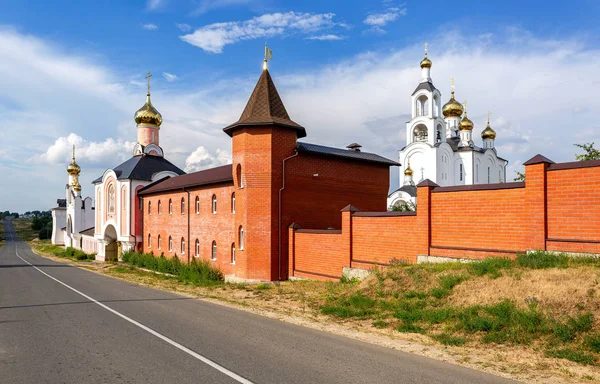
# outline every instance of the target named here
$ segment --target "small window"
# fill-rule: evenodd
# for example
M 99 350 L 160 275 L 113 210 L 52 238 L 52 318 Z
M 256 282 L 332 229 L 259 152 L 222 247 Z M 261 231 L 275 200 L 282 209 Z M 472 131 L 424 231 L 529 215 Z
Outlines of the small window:
M 162 236 L 158 235 L 157 245 L 159 250 L 161 249 L 161 237 Z
M 232 243 L 231 248 L 231 264 L 234 265 L 235 265 L 236 259 L 235 251 L 236 251 L 235 247 L 235 243 Z
M 236 179 L 238 187 L 238 188 L 242 188 L 244 187 L 243 182 L 242 172 L 242 168 L 241 164 L 238 164 L 236 168 Z
M 217 260 L 217 245 L 216 241 L 213 241 L 212 244 L 212 260 L 215 261 Z
M 151 234 L 148 234 L 148 238 L 147 242 L 148 248 L 151 248 Z
M 173 209 L 172 201 L 173 200 L 169 199 L 169 214 L 172 215 L 172 207 Z
M 476 178 L 476 182 L 479 182 L 478 178 L 479 174 L 479 166 L 480 165 L 476 164 L 476 175 L 475 173 Z
M 244 230 L 242 226 L 240 226 L 239 229 L 239 237 L 238 241 L 239 245 L 239 249 L 242 250 L 244 249 Z
M 185 254 L 185 240 L 182 236 L 181 241 L 181 254 Z
M 195 244 L 195 257 L 200 257 L 200 243 L 198 239 L 196 239 Z
M 198 196 L 196 196 L 195 203 L 195 209 L 197 216 L 200 212 L 200 200 Z
M 217 199 L 216 195 L 213 195 L 212 198 L 212 213 L 215 214 L 216 214 L 217 210 Z
M 185 213 L 185 200 L 183 197 L 181 200 L 181 214 L 184 215 Z
M 157 206 L 157 210 L 159 215 L 161 214 L 161 202 L 159 199 Z
M 168 243 L 169 252 L 172 252 L 173 251 L 173 247 L 172 238 L 170 235 L 168 241 L 169 245 Z
M 151 205 L 151 201 L 149 201 L 148 204 L 148 212 L 149 216 L 151 214 L 151 210 L 152 206 Z
M 490 167 L 488 167 L 487 170 L 487 182 L 489 185 L 490 181 Z
M 233 192 L 231 198 L 231 213 L 233 214 L 235 213 L 236 205 L 236 199 L 235 192 Z
M 459 173 L 460 181 L 463 181 L 463 166 L 461 163 L 459 166 Z

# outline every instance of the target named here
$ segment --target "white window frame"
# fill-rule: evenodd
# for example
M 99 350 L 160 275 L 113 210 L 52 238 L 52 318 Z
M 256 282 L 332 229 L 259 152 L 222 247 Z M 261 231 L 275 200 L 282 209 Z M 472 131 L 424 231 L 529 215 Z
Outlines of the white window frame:
M 172 236 L 169 236 L 168 243 L 169 241 L 168 247 L 169 245 L 169 252 L 173 252 Z
M 217 199 L 216 194 L 213 194 L 211 201 L 212 213 L 215 214 L 217 213 Z
M 235 243 L 232 243 L 231 252 L 231 264 L 234 265 L 236 264 L 236 253 L 235 255 L 236 250 Z
M 243 226 L 240 226 L 238 229 L 238 241 L 239 249 L 241 252 L 244 248 L 245 239 Z
M 199 196 L 196 196 L 195 203 L 196 216 L 197 215 L 199 215 L 200 211 L 200 201 Z
M 200 244 L 199 239 L 196 239 L 195 244 L 195 257 L 198 258 L 200 257 Z
M 169 199 L 169 215 L 172 215 L 172 207 L 173 209 L 172 199 Z
M 181 253 L 182 255 L 185 254 L 185 240 L 182 236 L 181 241 Z
M 234 214 L 235 214 L 236 208 L 236 196 L 234 191 L 231 196 L 231 213 Z
M 217 261 L 217 245 L 216 241 L 213 240 L 212 244 L 211 245 L 211 260 L 213 261 Z

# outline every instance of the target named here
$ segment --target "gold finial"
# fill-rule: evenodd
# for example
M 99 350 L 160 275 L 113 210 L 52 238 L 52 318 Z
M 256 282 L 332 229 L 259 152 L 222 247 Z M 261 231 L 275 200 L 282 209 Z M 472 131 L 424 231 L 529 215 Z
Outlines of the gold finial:
M 455 89 L 455 79 L 453 76 L 450 80 L 452 93 L 454 93 Z
M 150 77 L 152 77 L 152 75 L 150 71 L 148 71 L 146 76 L 148 84 L 147 87 L 148 87 L 148 91 L 147 95 L 150 96 L 150 92 L 151 86 L 150 81 Z
M 492 113 L 493 112 L 489 111 L 487 112 L 488 116 L 487 122 L 489 126 L 490 123 L 490 117 Z
M 424 45 L 424 51 L 426 58 L 428 54 L 428 48 L 429 44 L 426 42 Z
M 264 59 L 263 66 L 263 70 L 267 70 L 268 68 L 268 60 L 272 60 L 272 50 L 269 49 L 266 42 L 265 43 Z
M 464 100 L 466 101 L 463 101 L 464 110 L 465 116 L 467 112 L 467 108 L 468 100 Z
M 73 145 L 72 148 L 72 160 L 75 161 L 75 145 Z

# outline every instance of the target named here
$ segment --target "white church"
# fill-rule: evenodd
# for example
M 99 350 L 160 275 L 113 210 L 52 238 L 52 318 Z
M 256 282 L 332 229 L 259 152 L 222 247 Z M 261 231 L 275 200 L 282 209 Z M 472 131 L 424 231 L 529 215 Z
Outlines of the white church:
M 480 184 L 501 183 L 506 182 L 506 166 L 508 161 L 498 156 L 494 144 L 497 133 L 490 127 L 489 112 L 487 125 L 481 133 L 482 146 L 476 145 L 473 139 L 474 124 L 467 116 L 466 105 L 464 106 L 455 99 L 454 83 L 449 101 L 441 106 L 441 93 L 433 84 L 430 74 L 432 63 L 425 51 L 425 56 L 421 63 L 421 80 L 411 96 L 411 110 L 412 118 L 406 124 L 406 146 L 399 151 L 399 183 L 400 187 L 388 196 L 388 208 L 400 203 L 416 203 L 416 185 L 427 178 L 440 186 L 454 186 Z

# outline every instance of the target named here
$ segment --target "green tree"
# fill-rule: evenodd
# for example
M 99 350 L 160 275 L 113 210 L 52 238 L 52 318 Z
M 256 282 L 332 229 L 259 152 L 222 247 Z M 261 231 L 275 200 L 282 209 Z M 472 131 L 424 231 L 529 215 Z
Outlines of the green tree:
M 575 158 L 579 161 L 600 160 L 600 150 L 594 148 L 594 142 L 590 143 L 582 144 L 573 144 L 577 147 L 580 148 L 585 152 L 581 154 L 576 154 Z
M 525 181 L 525 174 L 518 171 L 515 171 L 516 175 L 517 175 L 514 179 L 514 181 Z
M 416 206 L 415 204 L 411 202 L 400 201 L 395 204 L 389 208 L 390 211 L 401 212 L 405 212 L 414 211 L 416 210 Z

